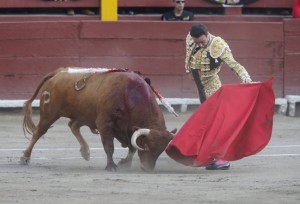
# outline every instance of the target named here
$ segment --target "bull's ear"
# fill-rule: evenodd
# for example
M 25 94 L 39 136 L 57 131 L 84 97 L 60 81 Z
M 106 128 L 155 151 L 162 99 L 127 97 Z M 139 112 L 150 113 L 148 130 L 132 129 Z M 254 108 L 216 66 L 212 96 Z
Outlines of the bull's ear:
M 144 79 L 148 85 L 151 85 L 151 81 L 150 78 L 145 77 L 147 78 Z
M 140 129 L 140 127 L 134 126 L 132 128 L 133 132 L 139 129 Z
M 170 132 L 170 133 L 175 134 L 177 132 L 177 128 L 176 128 L 171 131 Z

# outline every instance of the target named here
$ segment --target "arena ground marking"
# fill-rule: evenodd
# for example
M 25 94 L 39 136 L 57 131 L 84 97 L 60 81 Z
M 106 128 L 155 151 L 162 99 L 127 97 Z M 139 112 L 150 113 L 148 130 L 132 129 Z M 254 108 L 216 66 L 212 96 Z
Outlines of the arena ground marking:
M 40 160 L 47 161 L 64 160 L 80 160 L 83 158 L 79 156 L 78 157 L 74 156 L 75 157 L 32 157 L 31 160 Z M 262 157 L 271 157 L 275 158 L 284 157 L 299 157 L 300 155 L 300 154 L 265 154 L 259 155 L 260 154 L 256 155 L 249 156 L 246 158 L 251 157 L 257 157 L 255 158 Z M 18 161 L 19 157 L 12 156 L 10 157 L 5 156 L 7 157 L 0 158 L 0 165 L 2 165 L 4 160 L 6 164 L 7 163 L 6 159 L 10 160 L 10 162 L 16 159 L 17 159 Z M 93 156 L 95 157 L 90 157 L 90 159 L 106 159 L 106 156 Z M 170 159 L 170 157 L 166 156 L 160 156 L 160 158 L 166 159 Z M 123 158 L 123 156 L 115 156 L 114 159 L 119 159 Z
M 261 157 L 283 157 L 288 156 L 286 157 L 293 156 L 300 156 L 300 154 L 290 154 L 286 153 L 288 154 L 260 154 L 254 155 L 252 156 Z
M 59 151 L 72 150 L 76 150 L 80 149 L 75 147 L 73 148 L 34 148 L 33 151 Z M 295 144 L 297 145 L 270 145 L 265 147 L 265 149 L 274 148 L 287 148 L 300 147 L 300 144 Z M 0 149 L 0 151 L 4 152 L 7 151 L 22 151 L 26 148 L 25 147 L 23 148 L 13 148 L 11 149 L 7 148 Z M 128 148 L 116 147 L 113 149 L 118 150 L 128 150 Z M 102 150 L 105 148 L 101 147 L 98 148 L 96 147 L 92 148 L 89 149 L 91 150 Z
M 78 159 L 82 159 L 82 157 L 34 157 L 36 158 L 31 158 L 31 160 L 67 160 Z M 251 156 L 258 157 L 293 157 L 300 156 L 300 154 L 265 154 L 263 155 L 253 155 Z M 90 157 L 90 159 L 106 159 L 106 157 L 97 156 L 95 157 Z M 165 156 L 161 156 L 161 158 L 169 158 L 171 157 Z M 114 157 L 115 159 L 119 159 L 123 157 Z
M 295 157 L 300 156 L 300 153 L 286 153 L 280 154 L 276 153 L 270 154 L 263 153 L 259 153 L 251 156 L 260 157 Z M 75 148 L 37 148 L 32 151 L 75 151 L 79 149 L 79 147 L 77 148 L 73 147 Z M 49 157 L 37 157 L 31 159 L 42 160 L 53 160 L 57 159 L 60 160 L 64 160 L 81 159 L 81 157 L 57 157 L 53 158 Z M 296 144 L 297 145 L 270 145 L 265 148 L 265 149 L 278 148 L 296 148 L 300 147 L 300 145 Z M 0 149 L 0 152 L 23 151 L 25 149 L 21 148 L 13 148 L 9 149 L 3 148 L 4 149 Z M 128 149 L 126 148 L 119 147 L 115 147 L 115 150 L 120 151 L 128 151 Z M 90 150 L 103 150 L 103 147 L 98 147 L 100 148 L 90 148 Z M 93 158 L 104 159 L 107 157 L 101 157 L 95 156 L 97 157 L 90 157 Z M 167 156 L 162 156 L 162 158 L 170 158 Z M 114 157 L 117 158 L 119 157 Z

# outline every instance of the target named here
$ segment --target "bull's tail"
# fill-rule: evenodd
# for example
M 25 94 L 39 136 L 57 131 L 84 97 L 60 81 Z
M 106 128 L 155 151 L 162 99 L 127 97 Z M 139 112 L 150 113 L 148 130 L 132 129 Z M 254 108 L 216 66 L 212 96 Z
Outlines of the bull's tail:
M 32 97 L 24 103 L 23 110 L 24 117 L 23 120 L 23 131 L 25 136 L 26 134 L 26 132 L 32 135 L 36 128 L 36 126 L 33 121 L 32 118 L 32 103 L 34 99 L 35 99 L 44 83 L 57 74 L 58 71 L 60 71 L 61 70 L 56 70 L 56 71 L 50 73 L 45 76 L 38 86 L 34 93 Z

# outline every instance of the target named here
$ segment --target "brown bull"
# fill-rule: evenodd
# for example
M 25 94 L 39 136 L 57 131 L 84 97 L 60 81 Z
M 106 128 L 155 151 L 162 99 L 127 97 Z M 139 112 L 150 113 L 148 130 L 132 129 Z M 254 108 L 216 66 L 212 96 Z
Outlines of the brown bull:
M 27 164 L 29 163 L 32 150 L 35 144 L 41 136 L 45 134 L 49 128 L 55 121 L 61 117 L 65 117 L 70 118 L 69 126 L 72 132 L 75 136 L 80 144 L 80 150 L 83 158 L 89 160 L 90 156 L 89 147 L 80 133 L 81 126 L 88 126 L 93 133 L 100 133 L 103 146 L 107 156 L 107 165 L 105 169 L 109 171 L 116 170 L 117 166 L 113 160 L 114 144 L 113 142 L 115 137 L 124 147 L 129 147 L 128 156 L 120 161 L 118 165 L 131 166 L 133 156 L 137 148 L 141 164 L 141 168 L 146 171 L 152 171 L 159 156 L 173 137 L 172 133 L 166 130 L 165 120 L 161 111 L 156 101 L 156 98 L 151 88 L 142 77 L 135 73 L 129 72 L 81 73 L 68 73 L 68 68 L 61 68 L 45 76 L 33 95 L 24 105 L 24 114 L 23 129 L 33 135 L 32 138 L 21 159 L 21 164 Z M 36 127 L 32 120 L 32 102 L 36 97 L 41 92 L 40 103 L 40 119 Z

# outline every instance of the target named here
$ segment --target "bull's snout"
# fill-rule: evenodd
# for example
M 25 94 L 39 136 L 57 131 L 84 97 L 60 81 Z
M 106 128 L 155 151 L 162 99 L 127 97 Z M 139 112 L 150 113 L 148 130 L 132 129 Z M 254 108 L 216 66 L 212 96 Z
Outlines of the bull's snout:
M 150 167 L 151 166 L 141 164 L 140 167 L 143 171 L 148 172 L 153 172 L 154 168 L 154 166 Z
M 156 165 L 156 161 L 150 161 L 149 159 L 146 161 L 141 161 L 140 166 L 141 169 L 146 172 L 150 172 L 154 171 L 155 165 Z

